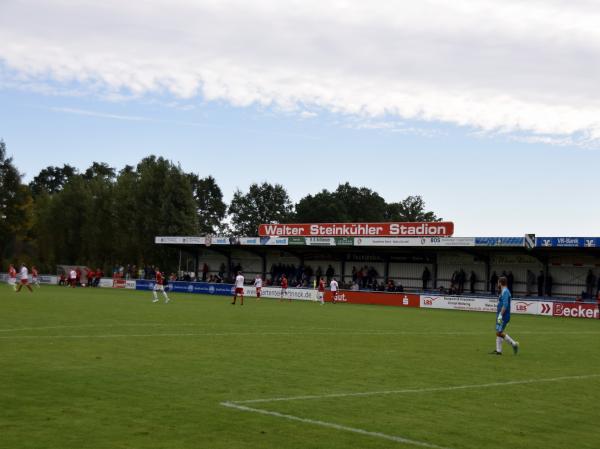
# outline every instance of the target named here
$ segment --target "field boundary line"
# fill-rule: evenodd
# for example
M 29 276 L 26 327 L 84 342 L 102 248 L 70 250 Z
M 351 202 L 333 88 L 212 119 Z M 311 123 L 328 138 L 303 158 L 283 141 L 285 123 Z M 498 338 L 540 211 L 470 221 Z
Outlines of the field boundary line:
M 351 427 L 331 422 L 299 417 L 294 415 L 285 414 L 273 411 L 245 406 L 235 402 L 223 402 L 219 404 L 225 407 L 242 411 L 256 413 L 304 423 L 358 434 L 392 441 L 432 449 L 450 449 L 445 447 L 425 442 L 414 440 L 399 436 L 390 435 L 379 432 L 370 431 L 358 428 Z
M 325 331 L 307 332 L 290 331 L 244 332 L 194 332 L 178 333 L 174 332 L 168 333 L 123 334 L 100 334 L 78 335 L 6 335 L 9 331 L 4 331 L 0 330 L 4 335 L 0 335 L 0 339 L 83 339 L 88 338 L 92 339 L 97 338 L 140 338 L 163 337 L 200 337 L 223 336 L 301 336 L 321 335 L 332 336 L 338 335 L 357 336 L 465 336 L 488 335 L 489 332 L 388 332 L 360 332 L 352 331 L 330 332 Z M 518 335 L 544 335 L 548 334 L 557 335 L 600 335 L 600 332 L 590 331 L 584 331 L 582 332 L 522 332 Z M 31 329 L 11 329 L 12 333 Z M 51 326 L 46 328 L 36 328 L 39 330 L 48 330 L 53 328 Z
M 331 398 L 360 397 L 381 395 L 408 394 L 451 391 L 484 388 L 488 388 L 500 386 L 521 385 L 528 384 L 558 382 L 569 380 L 582 380 L 600 377 L 600 374 L 590 374 L 588 375 L 566 376 L 550 378 L 518 380 L 503 382 L 496 382 L 481 384 L 470 384 L 453 386 L 422 388 L 416 388 L 396 390 L 387 390 L 367 392 L 341 393 L 334 393 L 319 395 L 312 395 L 281 397 L 233 401 L 229 402 L 233 404 L 252 404 L 274 402 L 282 402 L 304 400 L 314 400 Z

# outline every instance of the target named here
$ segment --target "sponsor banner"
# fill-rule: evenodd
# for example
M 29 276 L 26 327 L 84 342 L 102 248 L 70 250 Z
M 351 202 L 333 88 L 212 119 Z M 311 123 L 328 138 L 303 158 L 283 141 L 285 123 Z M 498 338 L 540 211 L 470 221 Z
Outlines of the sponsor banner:
M 354 244 L 354 237 L 335 237 L 335 245 L 338 246 L 353 246 Z
M 540 315 L 540 307 L 541 303 L 538 301 L 529 301 L 512 299 L 511 304 L 511 314 L 521 314 Z
M 369 246 L 404 247 L 428 246 L 447 247 L 456 247 L 475 246 L 475 239 L 467 237 L 438 237 L 416 238 L 412 237 L 400 238 L 358 237 L 354 239 L 354 246 Z
M 553 305 L 552 316 L 580 318 L 595 319 L 599 319 L 599 312 L 598 305 L 589 303 L 580 303 L 574 302 L 570 303 L 564 302 L 554 302 Z
M 251 245 L 249 246 L 257 245 L 261 245 L 261 242 L 259 237 L 243 237 L 239 238 L 239 244 L 244 245 Z
M 288 237 L 288 245 L 306 245 L 306 239 L 303 237 Z
M 475 246 L 487 246 L 510 247 L 523 247 L 525 244 L 525 238 L 521 237 L 475 237 Z
M 262 245 L 266 245 L 287 246 L 288 244 L 288 238 L 286 237 L 260 237 L 260 244 Z
M 115 279 L 114 278 L 112 285 L 113 288 L 135 289 L 136 289 L 136 282 L 135 280 Z
M 306 245 L 311 246 L 335 246 L 336 242 L 334 237 L 306 237 L 305 240 L 306 241 Z
M 554 304 L 551 302 L 540 302 L 539 305 L 539 315 L 550 316 L 554 315 L 553 314 L 553 310 Z
M 200 245 L 204 245 L 206 241 L 205 237 L 198 237 L 188 236 L 184 237 L 172 236 L 155 236 L 155 244 L 181 244 Z
M 454 229 L 454 224 L 451 222 L 389 222 L 385 223 L 327 223 L 305 224 L 261 224 L 259 227 L 259 236 L 272 236 L 289 237 L 293 236 L 314 237 L 337 237 L 335 236 L 355 237 L 416 236 L 420 237 L 431 236 L 452 236 Z
M 494 297 L 485 298 L 483 297 L 447 296 L 436 296 L 420 295 L 420 307 L 425 308 L 433 308 L 457 310 L 492 312 L 496 312 L 498 299 Z
M 52 275 L 38 275 L 38 281 L 40 284 L 44 284 L 57 285 L 58 283 L 58 276 Z
M 419 294 L 401 293 L 371 292 L 364 291 L 342 290 L 336 294 L 336 302 L 343 302 L 353 304 L 386 305 L 391 306 L 414 307 L 420 307 L 420 298 Z M 325 302 L 332 302 L 333 298 L 333 294 L 328 289 L 325 293 Z
M 585 248 L 596 247 L 600 248 L 600 237 L 536 237 L 535 241 L 536 243 L 536 247 L 556 247 L 579 248 Z
M 98 286 L 104 288 L 112 288 L 113 286 L 113 279 L 111 278 L 101 278 L 99 282 Z
M 204 294 L 213 295 L 220 295 L 229 296 L 233 294 L 233 284 L 221 284 L 201 282 L 190 282 L 177 281 L 173 282 L 169 282 L 166 286 L 167 291 L 186 293 Z M 152 290 L 155 284 L 155 280 L 135 280 L 136 287 L 135 285 L 136 290 Z
M 312 289 L 292 288 L 288 288 L 283 296 L 284 299 L 288 299 L 310 301 L 317 301 L 317 290 Z M 282 291 L 280 287 L 261 287 L 261 298 L 282 298 Z M 246 286 L 244 288 L 244 295 L 250 297 L 256 297 L 256 287 Z

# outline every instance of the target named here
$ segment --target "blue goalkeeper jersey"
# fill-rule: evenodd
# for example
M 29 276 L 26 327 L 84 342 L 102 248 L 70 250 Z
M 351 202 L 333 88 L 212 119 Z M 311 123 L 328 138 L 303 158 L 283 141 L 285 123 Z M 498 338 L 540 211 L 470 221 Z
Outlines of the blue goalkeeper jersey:
M 503 320 L 505 323 L 510 320 L 511 302 L 512 297 L 510 292 L 507 287 L 503 287 L 500 295 L 497 307 L 497 314 L 499 314 L 504 306 L 505 310 L 503 316 Z

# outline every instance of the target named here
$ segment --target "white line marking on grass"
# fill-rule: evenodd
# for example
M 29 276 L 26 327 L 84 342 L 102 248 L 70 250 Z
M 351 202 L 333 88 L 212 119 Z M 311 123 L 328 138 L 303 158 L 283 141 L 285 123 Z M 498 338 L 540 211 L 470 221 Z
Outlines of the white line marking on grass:
M 444 447 L 429 443 L 413 440 L 399 436 L 389 435 L 379 432 L 368 431 L 363 429 L 346 426 L 330 422 L 298 417 L 293 415 L 284 414 L 272 411 L 244 406 L 234 402 L 222 402 L 222 406 L 238 410 L 272 416 L 285 419 L 334 429 L 392 441 L 422 447 L 433 449 L 449 449 Z
M 464 336 L 487 335 L 491 332 L 367 332 L 345 331 L 337 332 L 321 332 L 274 331 L 270 332 L 226 332 L 184 333 L 120 334 L 101 334 L 79 335 L 1 335 L 0 339 L 58 339 L 113 338 L 126 338 L 183 337 L 242 336 L 303 336 L 320 335 L 331 336 L 342 335 L 359 337 L 362 336 Z M 558 335 L 579 335 L 600 334 L 600 332 L 547 332 L 547 334 Z M 543 336 L 544 332 L 522 332 L 518 335 L 539 334 Z M 46 328 L 35 328 L 40 330 L 57 328 L 59 327 L 48 327 Z M 24 328 L 22 329 L 13 329 L 13 331 L 28 330 Z M 84 326 L 73 326 L 73 328 L 79 328 Z
M 567 376 L 551 378 L 519 380 L 503 382 L 497 382 L 482 384 L 472 384 L 441 387 L 419 388 L 396 390 L 390 390 L 366 392 L 346 393 L 337 393 L 318 395 L 309 395 L 258 399 L 249 400 L 231 401 L 235 404 L 250 404 L 272 402 L 277 402 L 303 400 L 311 400 L 331 398 L 356 397 L 379 395 L 406 394 L 438 392 L 495 387 L 502 386 L 566 381 L 567 380 L 580 380 L 600 377 L 600 374 L 588 374 L 590 375 Z
M 404 437 L 386 434 L 319 420 L 306 418 L 248 406 L 242 404 L 253 404 L 258 403 L 303 400 L 381 395 L 438 392 L 516 385 L 566 381 L 571 380 L 581 380 L 600 377 L 600 374 L 588 374 L 590 375 L 568 376 L 551 378 L 519 380 L 503 382 L 497 382 L 482 384 L 472 384 L 444 387 L 379 391 L 368 392 L 313 395 L 247 400 L 220 402 L 221 406 L 237 410 L 265 415 L 339 430 L 411 445 L 433 449 L 449 449 L 444 447 L 430 443 L 409 439 Z

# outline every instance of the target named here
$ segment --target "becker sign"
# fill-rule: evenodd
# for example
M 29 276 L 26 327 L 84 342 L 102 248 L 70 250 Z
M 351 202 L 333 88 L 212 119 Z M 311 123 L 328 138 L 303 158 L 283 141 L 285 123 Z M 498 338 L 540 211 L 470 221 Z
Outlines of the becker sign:
M 386 223 L 326 223 L 304 224 L 261 224 L 259 227 L 259 236 L 276 236 L 289 237 L 293 236 L 316 237 L 332 237 L 336 236 L 345 237 L 380 237 L 403 236 L 423 237 L 432 236 L 439 236 L 443 237 L 452 235 L 454 230 L 454 224 L 451 222 L 388 222 Z

